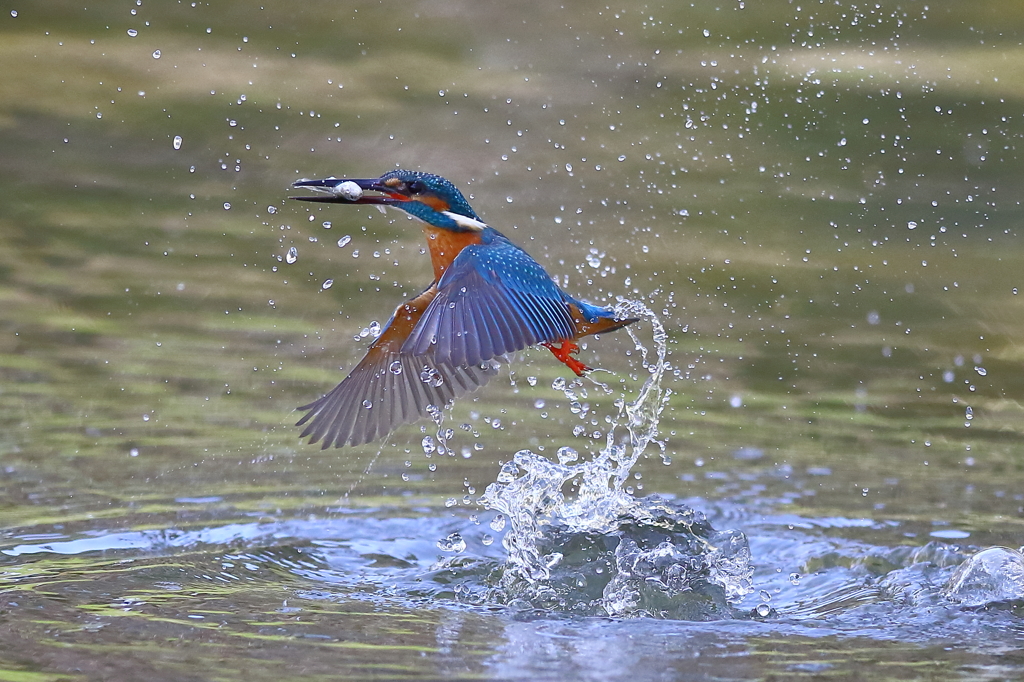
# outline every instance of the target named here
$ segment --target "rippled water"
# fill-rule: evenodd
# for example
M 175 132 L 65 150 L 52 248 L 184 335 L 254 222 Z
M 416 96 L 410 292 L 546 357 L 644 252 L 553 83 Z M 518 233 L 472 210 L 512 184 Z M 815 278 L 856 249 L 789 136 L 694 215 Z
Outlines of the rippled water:
M 1011 3 L 934 3 L 894 7 L 773 1 L 642 6 L 442 3 L 303 5 L 26 3 L 0 12 L 0 436 L 0 679 L 753 679 L 1013 679 L 1021 676 L 1024 472 L 1020 202 L 1024 13 Z M 582 381 L 565 377 L 546 351 L 519 353 L 483 391 L 375 446 L 325 452 L 298 441 L 294 411 L 338 382 L 397 303 L 425 287 L 431 274 L 417 227 L 396 215 L 287 201 L 289 183 L 302 176 L 372 176 L 396 166 L 439 172 L 466 189 L 477 212 L 531 252 L 572 294 L 609 305 L 629 300 L 646 311 L 637 328 L 588 341 L 580 357 L 603 370 Z

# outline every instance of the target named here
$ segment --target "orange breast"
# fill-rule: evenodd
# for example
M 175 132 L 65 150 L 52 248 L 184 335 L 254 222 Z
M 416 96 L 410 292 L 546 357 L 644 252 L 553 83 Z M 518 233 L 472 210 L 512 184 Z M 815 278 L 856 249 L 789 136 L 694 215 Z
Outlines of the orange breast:
M 429 303 L 437 296 L 437 290 L 432 288 L 398 306 L 390 322 L 385 328 L 380 336 L 371 344 L 370 351 L 398 352 L 402 345 L 422 316 Z
M 439 279 L 455 258 L 466 246 L 480 243 L 480 233 L 475 231 L 457 232 L 425 224 L 424 230 L 433 267 L 435 280 Z

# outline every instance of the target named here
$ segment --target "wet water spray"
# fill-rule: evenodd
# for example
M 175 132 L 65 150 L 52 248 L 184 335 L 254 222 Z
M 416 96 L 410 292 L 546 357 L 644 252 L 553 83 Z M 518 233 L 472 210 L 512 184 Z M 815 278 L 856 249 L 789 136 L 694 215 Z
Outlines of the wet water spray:
M 657 439 L 659 420 L 672 392 L 661 384 L 667 370 L 667 335 L 659 318 L 641 302 L 621 299 L 615 311 L 621 316 L 638 317 L 651 324 L 653 352 L 637 335 L 637 325 L 628 328 L 647 376 L 634 399 L 619 398 L 602 449 L 583 461 L 575 449 L 566 446 L 557 450 L 557 463 L 526 449 L 518 451 L 480 498 L 481 505 L 498 512 L 498 525 L 509 524 L 502 542 L 509 556 L 495 580 L 495 599 L 523 606 L 568 609 L 575 612 L 695 618 L 732 617 L 730 603 L 750 592 L 752 571 L 746 538 L 738 531 L 715 531 L 700 512 L 656 496 L 635 498 L 625 486 L 637 461 L 653 443 L 664 457 L 665 444 Z M 563 391 L 571 405 L 578 402 L 581 381 L 568 384 L 560 379 L 552 386 Z

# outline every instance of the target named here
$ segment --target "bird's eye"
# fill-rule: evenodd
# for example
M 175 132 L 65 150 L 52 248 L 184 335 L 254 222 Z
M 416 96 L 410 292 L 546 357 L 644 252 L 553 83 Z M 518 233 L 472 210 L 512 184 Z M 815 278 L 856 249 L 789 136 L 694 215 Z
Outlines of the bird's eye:
M 418 180 L 414 180 L 407 184 L 407 189 L 410 193 L 415 194 L 420 194 L 426 192 L 426 186 L 422 181 Z

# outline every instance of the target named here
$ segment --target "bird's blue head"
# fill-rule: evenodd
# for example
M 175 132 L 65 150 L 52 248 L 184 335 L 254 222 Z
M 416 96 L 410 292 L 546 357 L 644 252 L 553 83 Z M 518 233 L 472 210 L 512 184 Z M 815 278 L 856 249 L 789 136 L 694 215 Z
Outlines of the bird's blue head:
M 410 170 L 393 170 L 375 179 L 348 179 L 304 180 L 293 183 L 293 187 L 315 189 L 326 193 L 318 196 L 294 198 L 299 200 L 338 203 L 373 204 L 398 208 L 433 226 L 456 231 L 477 230 L 482 229 L 484 225 L 463 195 L 449 180 L 435 174 Z M 380 194 L 364 195 L 362 191 L 372 191 Z

